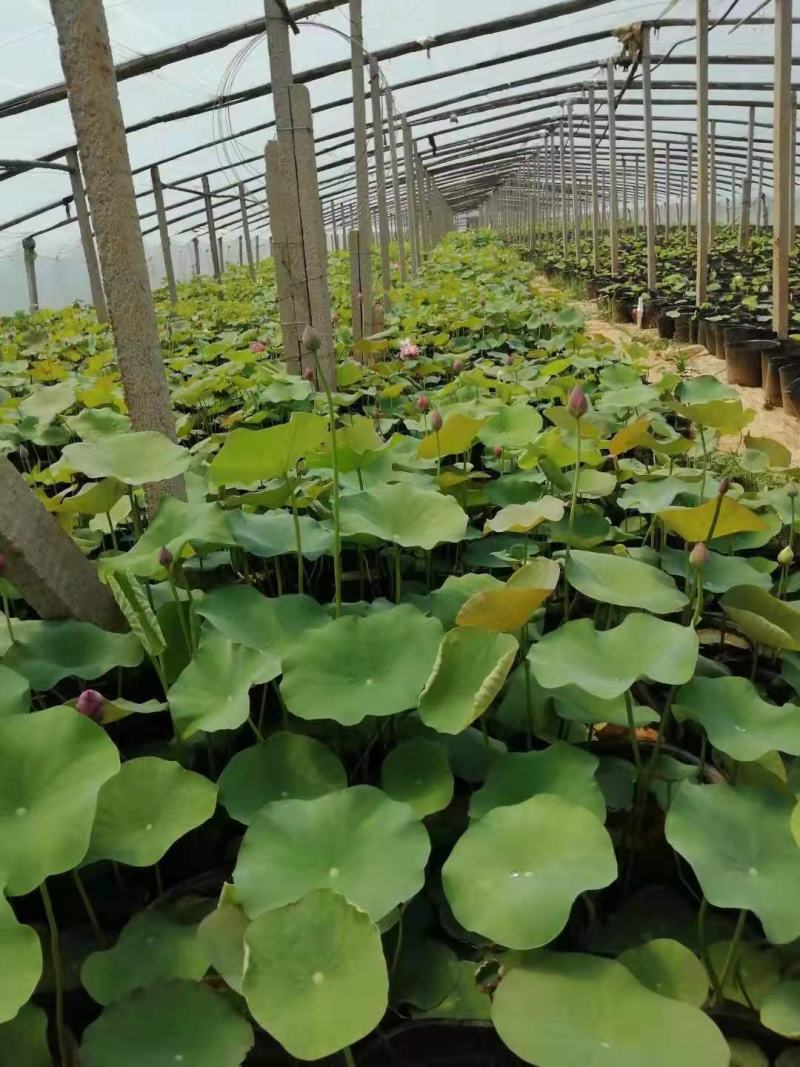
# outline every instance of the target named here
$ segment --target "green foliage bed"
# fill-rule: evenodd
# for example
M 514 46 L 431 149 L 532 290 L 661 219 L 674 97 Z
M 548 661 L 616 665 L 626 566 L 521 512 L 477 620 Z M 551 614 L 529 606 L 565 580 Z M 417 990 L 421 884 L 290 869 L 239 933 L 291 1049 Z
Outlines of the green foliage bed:
M 797 496 L 789 452 L 777 441 L 746 436 L 751 417 L 732 389 L 711 378 L 649 380 L 639 345 L 621 352 L 586 335 L 578 312 L 536 289 L 527 264 L 488 232 L 447 237 L 414 284 L 398 289 L 382 335 L 353 349 L 345 301 L 346 259 L 332 257 L 339 376 L 334 392 L 320 392 L 282 367 L 270 264 L 253 285 L 243 271 L 185 286 L 176 309 L 160 305 L 165 358 L 182 444 L 129 429 L 108 334 L 80 307 L 5 320 L 0 355 L 0 440 L 57 520 L 95 562 L 130 624 L 129 633 L 105 633 L 85 623 L 36 621 L 4 578 L 0 655 L 0 1063 L 23 1067 L 79 1063 L 84 1067 L 231 1067 L 302 1060 L 385 1064 L 399 1026 L 465 1023 L 492 1027 L 513 1058 L 542 1067 L 713 1067 L 800 1063 L 800 950 L 800 773 L 800 619 L 793 557 Z M 148 524 L 141 485 L 183 472 L 189 499 L 168 499 Z

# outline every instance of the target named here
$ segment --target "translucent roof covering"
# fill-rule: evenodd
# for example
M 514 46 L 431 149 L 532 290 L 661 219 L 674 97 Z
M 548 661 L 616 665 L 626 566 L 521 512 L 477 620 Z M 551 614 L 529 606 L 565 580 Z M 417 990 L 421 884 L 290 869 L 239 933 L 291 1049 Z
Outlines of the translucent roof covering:
M 380 66 L 434 173 L 458 144 L 474 162 L 486 137 L 509 131 L 495 152 L 486 146 L 487 156 L 523 150 L 542 138 L 537 130 L 518 128 L 559 118 L 563 101 L 574 99 L 578 128 L 585 139 L 585 84 L 595 81 L 601 103 L 605 93 L 604 60 L 620 55 L 621 45 L 610 31 L 640 20 L 693 19 L 695 0 L 653 0 L 634 4 L 613 0 L 589 11 L 385 60 Z M 187 153 L 161 167 L 162 180 L 200 190 L 199 175 L 209 171 L 212 190 L 249 178 L 256 231 L 266 243 L 266 224 L 254 206 L 264 200 L 262 152 L 274 130 L 258 130 L 194 152 L 195 147 L 273 119 L 272 97 L 262 96 L 190 117 L 153 123 L 128 135 L 137 191 L 150 190 L 149 164 L 180 153 Z M 16 115 L 3 115 L 3 101 L 62 80 L 56 37 L 46 0 L 20 0 L 0 5 L 0 155 L 8 159 L 32 159 L 75 142 L 67 101 L 63 100 Z M 710 118 L 716 122 L 721 193 L 730 179 L 724 169 L 743 155 L 749 102 L 756 102 L 756 155 L 771 159 L 773 26 L 733 23 L 710 29 Z M 263 84 L 270 77 L 264 37 L 251 37 L 118 84 L 126 126 Z M 194 0 L 189 4 L 151 0 L 106 0 L 105 6 L 115 61 L 120 62 L 233 24 L 263 17 L 263 0 Z M 0 312 L 25 304 L 20 240 L 36 233 L 43 304 L 88 296 L 75 223 L 40 233 L 66 218 L 62 204 L 0 232 Z M 549 6 L 531 0 L 364 0 L 364 45 L 370 52 Z M 657 149 L 667 140 L 685 153 L 686 135 L 695 132 L 693 28 L 669 26 L 654 32 L 651 49 L 655 60 L 670 51 L 670 60 L 654 69 L 654 129 Z M 347 71 L 309 82 L 313 108 L 346 98 L 347 103 L 314 114 L 320 166 L 321 195 L 352 201 L 351 74 Z M 347 4 L 301 23 L 301 35 L 291 37 L 295 73 L 349 57 Z M 0 182 L 0 224 L 70 195 L 67 173 L 35 169 Z M 165 196 L 179 275 L 189 274 L 192 236 L 206 237 L 201 202 L 176 210 L 188 194 L 166 189 Z M 621 154 L 641 152 L 641 94 L 636 77 L 618 107 L 618 149 Z M 758 0 L 710 0 L 710 19 L 771 18 L 775 6 Z M 405 82 L 552 44 L 559 49 L 405 87 Z M 161 268 L 156 234 L 146 237 L 156 278 Z M 219 230 L 232 250 L 239 234 L 235 221 Z M 138 200 L 141 216 L 155 210 L 149 192 Z M 431 156 L 428 135 L 433 134 L 441 163 Z M 674 90 L 661 87 L 665 81 L 684 83 Z M 736 59 L 763 56 L 764 64 Z M 154 226 L 154 217 L 144 218 L 143 230 Z M 488 103 L 510 103 L 485 111 Z M 581 44 L 580 37 L 604 34 Z M 470 100 L 447 103 L 468 93 Z M 627 72 L 616 70 L 620 85 Z M 604 106 L 597 127 L 604 128 Z

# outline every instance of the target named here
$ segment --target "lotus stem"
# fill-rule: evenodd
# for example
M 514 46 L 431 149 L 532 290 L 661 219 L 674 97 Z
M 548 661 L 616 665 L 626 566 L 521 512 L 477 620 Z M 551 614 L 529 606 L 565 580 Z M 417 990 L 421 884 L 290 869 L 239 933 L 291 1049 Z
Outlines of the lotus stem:
M 348 1067 L 356 1067 L 355 1060 L 351 1048 L 348 1046 L 342 1050 L 345 1061 Z
M 301 535 L 298 514 L 293 492 L 291 498 L 291 510 L 296 547 L 297 567 L 297 575 L 298 593 L 303 595 L 304 589 L 304 572 Z
M 741 909 L 738 916 L 732 940 L 730 942 L 722 970 L 719 977 L 719 990 L 718 994 L 720 1003 L 724 998 L 724 989 L 734 963 L 737 949 L 742 936 L 747 916 L 747 909 Z
M 333 489 L 332 504 L 334 531 L 334 570 L 335 592 L 335 617 L 339 618 L 342 613 L 342 573 L 340 519 L 339 474 L 338 444 L 336 438 L 335 415 L 335 408 L 331 391 L 327 378 L 321 367 L 316 348 L 311 350 L 318 378 L 322 384 L 327 400 L 330 429 L 333 472 Z
M 711 959 L 707 938 L 706 919 L 708 908 L 708 900 L 703 896 L 697 919 L 698 933 L 698 943 L 701 957 L 705 966 L 717 1001 L 721 1003 L 724 998 L 720 981 Z
M 78 893 L 80 897 L 95 937 L 101 949 L 107 948 L 107 941 L 88 893 L 86 889 L 79 871 L 76 867 L 72 872 L 73 879 Z
M 6 626 L 10 641 L 13 646 L 15 640 L 10 610 L 9 599 L 5 589 L 2 590 L 2 600 Z
M 44 880 L 39 888 L 45 912 L 49 932 L 51 957 L 56 1004 L 56 1030 L 59 1058 L 62 1067 L 68 1067 L 69 1062 L 64 1021 L 64 989 L 62 963 L 60 951 L 59 932 L 46 882 Z
M 394 544 L 393 548 L 394 562 L 394 567 L 395 603 L 399 605 L 402 592 L 402 576 L 400 548 L 398 544 Z

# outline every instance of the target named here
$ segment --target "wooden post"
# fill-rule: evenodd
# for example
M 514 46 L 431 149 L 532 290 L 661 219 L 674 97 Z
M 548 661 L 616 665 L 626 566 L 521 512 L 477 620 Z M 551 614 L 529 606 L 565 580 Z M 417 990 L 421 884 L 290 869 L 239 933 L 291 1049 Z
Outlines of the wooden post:
M 573 101 L 569 100 L 567 104 L 567 111 L 570 157 L 570 174 L 572 198 L 573 230 L 576 263 L 580 261 L 581 254 L 580 243 L 579 196 L 577 185 L 577 178 L 573 114 Z
M 794 91 L 792 95 L 791 120 L 791 155 L 790 178 L 790 257 L 794 247 L 796 236 L 796 183 L 797 143 L 797 116 L 798 112 L 797 95 Z
M 599 213 L 597 167 L 597 150 L 595 120 L 595 109 L 594 86 L 590 83 L 588 90 L 589 127 L 590 149 L 591 199 L 593 269 L 596 275 L 600 271 L 599 255 Z
M 394 109 L 394 104 L 390 87 L 386 86 L 385 93 L 392 179 L 393 202 L 400 271 L 400 283 L 406 282 L 405 242 L 400 195 L 399 175 L 397 145 L 397 133 Z
M 391 275 L 389 249 L 390 240 L 388 222 L 384 149 L 383 120 L 381 100 L 380 74 L 377 61 L 370 56 L 370 77 L 372 128 L 374 152 L 376 188 L 377 189 L 378 227 L 381 257 L 381 270 L 383 290 L 383 304 L 385 312 L 391 310 Z
M 696 270 L 696 304 L 699 308 L 707 300 L 708 262 L 708 0 L 696 0 L 696 72 L 697 94 L 697 209 Z
M 671 157 L 670 142 L 668 139 L 665 146 L 666 153 L 665 160 L 665 228 L 668 233 L 671 223 L 670 213 L 671 191 Z
M 360 233 L 358 229 L 353 229 L 348 232 L 348 246 L 350 273 L 352 323 L 353 323 L 353 341 L 360 341 L 364 336 L 362 331 L 363 317 L 362 309 L 363 297 L 360 280 L 360 260 L 359 249 Z
M 607 86 L 608 132 L 609 154 L 609 194 L 610 260 L 610 270 L 612 277 L 616 278 L 619 274 L 619 258 L 617 172 L 615 99 L 614 94 L 614 61 L 609 59 L 606 66 Z
M 792 0 L 775 0 L 774 29 L 775 49 L 774 72 L 773 125 L 774 134 L 773 145 L 773 328 L 779 340 L 788 337 L 789 317 L 789 260 L 792 242 L 791 225 L 792 212 L 790 202 L 793 184 L 791 173 L 792 157 L 792 122 L 793 116 L 791 79 L 792 67 Z
M 686 213 L 686 247 L 688 248 L 690 243 L 692 215 L 691 204 L 693 185 L 692 179 L 693 175 L 693 151 L 692 138 L 691 134 L 687 134 L 687 190 Z
M 764 181 L 764 160 L 763 157 L 759 160 L 759 173 L 757 199 L 756 212 L 756 228 L 760 231 L 762 227 L 767 221 L 763 218 L 763 213 L 762 209 L 764 197 L 763 187 Z
M 717 181 L 716 158 L 716 123 L 713 119 L 710 123 L 709 190 L 709 212 L 708 217 L 709 221 L 708 244 L 709 250 L 713 249 L 716 238 L 717 220 Z
M 260 235 L 256 233 L 255 240 L 255 258 L 256 264 L 260 264 Z
M 201 272 L 199 246 L 199 239 L 196 235 L 192 240 L 194 260 L 194 268 L 195 276 L 199 277 Z
M 643 25 L 641 31 L 641 69 L 644 121 L 645 157 L 645 218 L 647 233 L 647 283 L 649 291 L 654 292 L 657 287 L 655 194 L 655 181 L 652 112 L 652 100 L 650 58 L 650 26 Z
M 298 333 L 299 322 L 308 323 L 308 309 L 304 290 L 295 286 L 293 278 L 286 203 L 289 198 L 288 178 L 290 167 L 287 157 L 292 153 L 290 147 L 277 139 L 267 143 L 265 149 L 266 187 L 270 213 L 272 253 L 275 267 L 278 307 L 286 366 L 290 374 L 301 374 L 300 340 Z
M 370 215 L 364 74 L 365 54 L 363 43 L 362 14 L 362 0 L 349 0 L 352 87 L 353 91 L 353 122 L 359 241 L 358 247 L 361 301 L 361 323 L 360 336 L 366 337 L 372 334 L 372 280 Z
M 225 261 L 224 254 L 223 239 L 221 235 L 217 237 L 218 257 L 220 272 L 223 272 L 225 268 Z
M 738 246 L 741 251 L 749 248 L 750 238 L 753 170 L 755 123 L 755 106 L 750 106 L 749 111 L 747 153 L 742 193 L 741 212 Z
M 420 255 L 416 214 L 415 175 L 413 145 L 410 127 L 404 116 L 402 122 L 404 150 L 404 160 L 406 199 L 409 223 L 409 236 L 411 248 L 411 256 L 412 276 L 417 277 L 420 263 Z
M 79 158 L 76 150 L 72 149 L 65 154 L 65 161 L 70 169 L 70 180 L 81 242 L 90 285 L 92 300 L 99 322 L 108 322 L 108 311 L 92 229 L 84 188 Z
M 428 203 L 428 195 L 426 175 L 421 157 L 415 148 L 416 174 L 416 186 L 418 197 L 418 215 L 420 230 L 420 246 L 424 251 L 428 251 L 432 244 L 430 229 L 430 215 Z
M 737 216 L 737 168 L 735 163 L 731 163 L 731 224 L 735 227 Z
M 23 252 L 27 286 L 29 307 L 31 313 L 38 311 L 39 307 L 39 300 L 35 264 L 36 254 L 35 249 L 36 245 L 35 240 L 32 236 L 26 236 L 22 241 Z
M 562 252 L 565 259 L 567 255 L 568 232 L 567 223 L 566 177 L 565 156 L 565 125 L 562 105 L 562 116 L 559 123 L 560 179 L 561 187 L 560 194 L 562 241 Z
M 222 267 L 215 225 L 212 199 L 210 193 L 209 183 L 207 175 L 202 175 L 201 183 L 205 208 L 207 227 L 213 271 L 215 278 L 220 279 Z
M 6 575 L 43 620 L 72 618 L 112 630 L 124 630 L 124 623 L 111 592 L 98 579 L 95 568 L 40 502 L 5 455 L 0 457 L 0 549 L 5 557 Z
M 176 441 L 175 422 L 171 407 L 138 213 L 102 0 L 51 0 L 51 10 L 58 36 L 62 67 L 98 244 L 100 261 L 125 399 L 133 430 L 155 430 Z M 182 476 L 145 486 L 149 512 L 153 515 L 163 494 L 185 495 Z
M 154 165 L 150 169 L 150 173 L 158 222 L 160 240 L 164 265 L 167 287 L 171 303 L 175 305 L 177 301 L 177 290 L 171 252 L 170 240 L 166 213 L 164 205 L 163 192 L 158 166 Z
M 249 272 L 252 279 L 255 279 L 255 272 L 247 206 L 244 183 L 240 182 L 238 188 L 242 221 L 244 245 Z
M 639 156 L 637 152 L 634 159 L 634 197 L 633 206 L 634 228 L 634 236 L 638 238 L 639 234 L 639 228 L 640 186 L 640 175 Z
M 628 225 L 628 197 L 627 174 L 626 166 L 627 162 L 626 157 L 622 154 L 621 159 L 622 183 L 621 197 L 622 209 L 620 224 L 621 232 L 626 232 Z

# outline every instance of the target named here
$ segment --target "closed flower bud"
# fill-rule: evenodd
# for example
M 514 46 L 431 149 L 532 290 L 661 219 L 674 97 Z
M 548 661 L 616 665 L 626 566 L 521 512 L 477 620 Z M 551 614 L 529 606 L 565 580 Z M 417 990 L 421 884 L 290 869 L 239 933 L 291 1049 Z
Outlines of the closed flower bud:
M 305 349 L 312 353 L 316 353 L 319 349 L 321 345 L 321 338 L 315 329 L 309 323 L 304 329 L 302 336 L 302 342 Z
M 311 382 L 314 378 L 314 370 L 310 367 L 306 367 L 303 372 L 303 378 L 307 381 Z
M 420 413 L 424 413 L 428 411 L 430 407 L 430 403 L 428 397 L 423 394 L 418 397 L 416 401 L 416 405 L 417 409 Z
M 460 374 L 464 367 L 464 363 L 462 359 L 457 358 L 453 361 L 452 368 L 454 374 Z
M 434 431 L 437 432 L 442 429 L 443 421 L 441 414 L 437 409 L 431 412 L 430 420 L 431 426 Z
M 625 545 L 621 543 L 616 543 L 613 547 L 612 551 L 614 555 L 622 557 L 627 557 L 629 554 L 627 549 Z
M 704 542 L 698 542 L 693 547 L 689 555 L 689 561 L 692 566 L 698 569 L 704 568 L 708 563 L 710 559 L 710 554 Z
M 729 477 L 725 475 L 720 482 L 718 488 L 718 495 L 723 496 L 727 493 L 730 487 L 731 482 Z
M 778 554 L 777 559 L 779 564 L 784 567 L 788 567 L 792 564 L 794 557 L 792 549 L 787 544 Z
M 162 547 L 159 553 L 158 560 L 159 564 L 166 569 L 169 569 L 172 565 L 174 561 L 173 555 L 169 549 L 165 547 Z
M 91 689 L 87 689 L 82 692 L 77 699 L 75 707 L 80 714 L 96 722 L 102 721 L 105 699 L 98 691 Z
M 250 351 L 253 353 L 261 353 L 265 351 L 267 347 L 265 343 L 259 340 L 256 340 L 250 343 Z
M 503 455 L 503 448 L 497 444 L 493 449 L 493 454 L 496 459 L 500 459 Z
M 576 384 L 570 392 L 568 399 L 567 406 L 570 413 L 574 418 L 579 419 L 585 415 L 588 409 L 588 403 L 584 391 L 580 384 Z
M 787 486 L 786 490 L 787 496 L 791 499 L 795 499 L 800 491 L 796 482 L 790 482 Z

